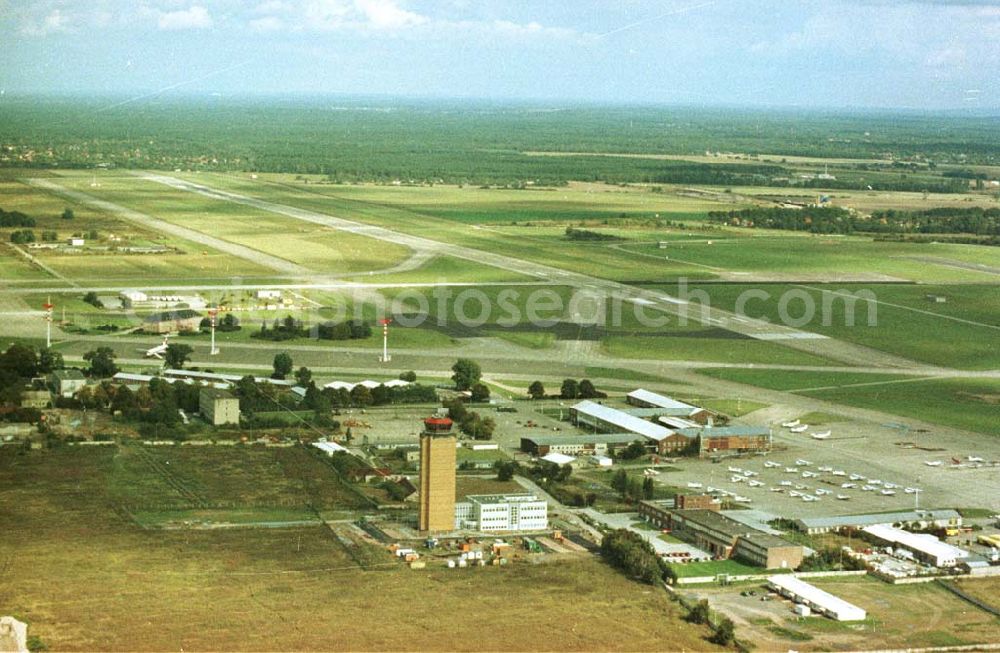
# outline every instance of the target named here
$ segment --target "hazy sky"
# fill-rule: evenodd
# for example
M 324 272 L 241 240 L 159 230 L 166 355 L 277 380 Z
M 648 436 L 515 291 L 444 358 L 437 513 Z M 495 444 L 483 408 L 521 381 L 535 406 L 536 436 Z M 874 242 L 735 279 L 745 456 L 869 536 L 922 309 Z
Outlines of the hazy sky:
M 233 0 L 0 0 L 0 89 L 12 96 L 32 92 L 164 93 L 334 93 L 651 103 L 1000 109 L 1000 1 L 941 0 Z

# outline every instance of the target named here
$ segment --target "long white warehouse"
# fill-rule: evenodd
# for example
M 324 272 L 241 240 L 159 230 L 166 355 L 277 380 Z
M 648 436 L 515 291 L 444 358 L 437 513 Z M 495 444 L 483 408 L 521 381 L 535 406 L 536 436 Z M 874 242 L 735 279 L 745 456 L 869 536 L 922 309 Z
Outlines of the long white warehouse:
M 798 603 L 805 604 L 815 612 L 825 615 L 838 621 L 854 621 L 866 619 L 866 611 L 850 603 L 790 574 L 781 574 L 768 577 L 768 583 L 774 590 Z
M 937 567 L 953 567 L 957 565 L 959 559 L 968 557 L 968 552 L 940 540 L 935 536 L 927 534 L 917 534 L 890 526 L 882 525 L 874 525 L 862 529 L 867 533 L 882 541 L 897 547 L 901 547 L 912 552 L 917 559 Z
M 624 432 L 633 433 L 655 441 L 661 441 L 674 432 L 661 426 L 619 410 L 590 401 L 582 401 L 571 407 L 570 412 L 575 423 L 584 425 L 599 431 Z

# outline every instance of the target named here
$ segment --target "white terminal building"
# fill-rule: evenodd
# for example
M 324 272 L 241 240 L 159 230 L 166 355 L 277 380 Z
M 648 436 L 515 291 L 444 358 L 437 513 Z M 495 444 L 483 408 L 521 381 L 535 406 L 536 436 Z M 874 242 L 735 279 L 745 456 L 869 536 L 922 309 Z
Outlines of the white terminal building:
M 517 531 L 531 531 L 548 529 L 547 502 L 531 494 L 467 495 L 465 501 L 455 503 L 455 530 L 466 529 L 484 532 Z
M 865 610 L 850 603 L 790 574 L 779 574 L 768 578 L 769 585 L 780 594 L 791 599 L 797 603 L 807 606 L 813 611 L 839 621 L 852 621 L 863 620 L 867 617 Z
M 917 534 L 890 526 L 882 525 L 873 525 L 863 529 L 863 531 L 886 543 L 898 548 L 902 548 L 909 551 L 920 561 L 940 568 L 957 566 L 959 559 L 968 557 L 968 552 L 945 542 L 930 534 Z

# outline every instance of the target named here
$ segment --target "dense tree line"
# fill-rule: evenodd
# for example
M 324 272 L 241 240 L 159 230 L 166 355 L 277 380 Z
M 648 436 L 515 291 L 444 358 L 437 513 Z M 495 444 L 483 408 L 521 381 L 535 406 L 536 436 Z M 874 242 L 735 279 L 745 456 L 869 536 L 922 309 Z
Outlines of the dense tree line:
M 997 164 L 1000 129 L 990 118 L 962 118 L 874 116 L 637 107 L 576 107 L 554 112 L 538 112 L 524 106 L 457 106 L 425 102 L 393 103 L 393 111 L 331 111 L 326 101 L 205 103 L 192 98 L 146 106 L 141 114 L 123 110 L 102 111 L 99 120 L 66 120 L 66 116 L 87 115 L 90 101 L 75 97 L 73 102 L 31 99 L 5 102 L 0 118 L 0 139 L 10 148 L 0 156 L 6 166 L 47 167 L 92 167 L 95 161 L 122 168 L 187 168 L 321 174 L 338 181 L 492 184 L 516 187 L 563 184 L 570 180 L 716 184 L 754 183 L 789 174 L 780 161 L 714 165 L 655 159 L 584 156 L 550 157 L 526 155 L 527 150 L 614 153 L 703 154 L 705 150 L 756 153 L 762 148 L 795 156 L 906 160 L 969 164 Z
M 461 432 L 474 439 L 481 440 L 487 440 L 491 439 L 496 427 L 495 421 L 491 416 L 484 417 L 476 411 L 469 410 L 459 398 L 443 403 L 448 410 L 449 417 L 458 426 Z
M 370 325 L 362 321 L 356 320 L 351 320 L 339 322 L 326 322 L 318 324 L 313 327 L 307 325 L 302 321 L 289 315 L 282 319 L 275 319 L 270 328 L 266 322 L 262 323 L 259 331 L 252 333 L 250 337 L 273 341 L 281 341 L 314 337 L 319 339 L 334 340 L 365 339 L 370 337 L 373 331 Z
M 756 207 L 738 210 L 709 212 L 708 216 L 710 220 L 738 226 L 810 232 L 824 234 L 828 233 L 847 234 L 859 232 L 881 234 L 971 234 L 989 236 L 1000 235 L 1000 209 L 976 207 L 962 208 L 934 208 L 917 211 L 900 211 L 892 209 L 874 212 L 867 216 L 839 207 L 807 207 L 801 208 Z
M 565 231 L 566 238 L 573 241 L 594 242 L 608 242 L 621 241 L 625 239 L 615 235 L 589 230 L 581 229 L 568 226 Z
M 657 556 L 651 544 L 637 533 L 626 529 L 616 529 L 605 534 L 602 540 L 600 550 L 603 558 L 629 576 L 644 583 L 652 584 L 664 578 L 668 571 L 666 564 Z
M 32 379 L 64 367 L 63 357 L 60 353 L 49 349 L 36 350 L 31 346 L 14 343 L 0 354 L 0 419 L 5 421 L 28 422 L 37 422 L 41 416 L 40 411 L 34 408 L 21 408 L 20 403 L 23 393 Z
M 32 228 L 36 226 L 36 220 L 32 217 L 25 214 L 19 211 L 6 211 L 0 207 L 0 227 L 8 228 L 13 227 L 23 227 Z

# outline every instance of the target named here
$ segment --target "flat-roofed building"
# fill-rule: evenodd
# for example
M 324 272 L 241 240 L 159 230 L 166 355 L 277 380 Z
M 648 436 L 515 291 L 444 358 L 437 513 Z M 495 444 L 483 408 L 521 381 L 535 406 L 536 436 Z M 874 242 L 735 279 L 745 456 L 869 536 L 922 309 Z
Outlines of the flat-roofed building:
M 864 532 L 880 541 L 898 548 L 903 548 L 909 551 L 920 561 L 941 568 L 947 568 L 956 566 L 960 560 L 969 556 L 969 552 L 942 541 L 933 535 L 914 533 L 886 525 L 874 525 L 863 528 Z
M 699 444 L 699 455 L 706 456 L 718 453 L 741 453 L 767 451 L 771 450 L 772 440 L 772 434 L 770 429 L 766 427 L 744 426 L 723 426 L 719 427 L 705 426 L 698 428 L 677 429 L 677 433 L 690 438 L 698 438 Z
M 520 439 L 520 449 L 525 452 L 537 456 L 542 456 L 552 453 L 561 453 L 570 455 L 589 454 L 602 454 L 615 451 L 625 447 L 637 440 L 646 440 L 633 434 L 622 433 L 612 434 L 599 434 L 548 435 L 526 436 Z
M 146 317 L 143 322 L 142 330 L 147 333 L 161 334 L 175 332 L 187 332 L 199 330 L 202 317 L 200 313 L 191 309 L 178 309 L 157 313 Z
M 240 414 L 239 399 L 226 390 L 209 387 L 200 389 L 199 398 L 199 404 L 200 412 L 207 421 L 214 425 L 239 424 Z
M 825 517 L 801 518 L 794 521 L 797 530 L 810 534 L 820 534 L 850 529 L 854 530 L 875 525 L 886 525 L 921 529 L 931 527 L 954 527 L 961 526 L 963 522 L 961 515 L 954 509 L 931 509 L 871 514 L 848 515 Z
M 61 397 L 66 398 L 71 398 L 81 389 L 86 386 L 87 380 L 81 371 L 77 369 L 54 370 L 49 376 L 49 382 L 55 393 Z
M 777 536 L 754 529 L 713 510 L 669 510 L 667 526 L 676 537 L 686 540 L 718 557 L 727 558 L 733 557 L 766 568 L 797 568 L 804 558 L 804 548 Z
M 20 407 L 25 408 L 29 408 L 44 409 L 50 407 L 52 399 L 51 393 L 47 390 L 26 390 L 21 393 Z
M 791 599 L 795 602 L 808 606 L 812 611 L 829 617 L 838 621 L 855 621 L 864 620 L 867 615 L 865 610 L 823 590 L 791 574 L 779 574 L 768 578 L 769 586 L 783 596 Z
M 547 502 L 530 493 L 482 495 L 468 495 L 464 501 L 455 504 L 455 529 L 471 529 L 483 532 L 522 531 L 544 530 L 548 528 L 547 511 Z

